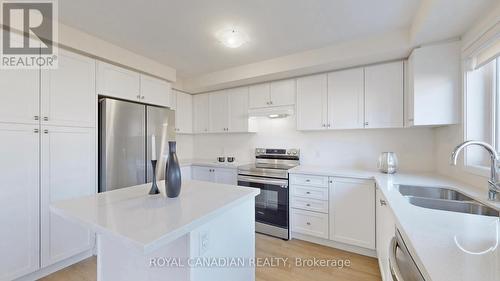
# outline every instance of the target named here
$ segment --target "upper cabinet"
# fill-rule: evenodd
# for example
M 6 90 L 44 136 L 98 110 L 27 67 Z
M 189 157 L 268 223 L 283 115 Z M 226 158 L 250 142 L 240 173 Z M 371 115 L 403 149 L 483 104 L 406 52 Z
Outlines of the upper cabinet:
M 459 123 L 460 59 L 460 41 L 441 44 L 425 46 L 416 49 L 412 52 L 408 61 L 407 74 L 408 82 L 406 104 L 406 126 L 432 126 L 454 124 Z
M 59 53 L 58 69 L 42 70 L 41 75 L 41 114 L 40 119 L 43 125 L 71 126 L 84 127 L 95 127 L 96 121 L 96 108 L 95 71 L 95 60 L 84 56 L 62 50 Z
M 170 108 L 175 108 L 175 119 L 176 127 L 175 129 L 178 134 L 188 134 L 193 133 L 193 99 L 192 95 L 173 90 L 172 93 L 173 98 L 170 100 L 176 103 L 171 103 L 172 107 Z
M 294 105 L 296 97 L 296 87 L 294 78 L 287 80 L 283 80 L 266 83 L 255 85 L 249 86 L 249 108 L 260 108 L 273 106 L 277 106 Z
M 328 74 L 328 118 L 327 127 L 334 129 L 343 129 L 364 128 L 364 68 L 357 68 L 347 70 L 334 72 Z
M 403 61 L 399 61 L 389 63 L 381 64 L 365 67 L 365 128 L 399 128 L 403 127 L 403 99 L 404 95 L 403 76 Z
M 97 75 L 97 86 L 99 95 L 107 96 L 144 103 L 167 107 L 171 107 L 171 84 L 165 81 L 113 65 L 102 62 L 98 62 Z
M 325 74 L 302 77 L 297 79 L 297 130 L 318 130 L 327 128 L 328 123 L 327 116 L 328 116 L 327 109 L 327 75 Z
M 231 132 L 247 132 L 251 131 L 250 121 L 248 115 L 248 104 L 249 100 L 248 93 L 248 87 L 242 87 L 238 88 L 235 88 L 222 91 L 217 91 L 206 94 L 209 98 L 209 128 L 208 132 L 212 133 Z
M 193 133 L 209 133 L 209 94 L 199 94 L 193 96 Z
M 145 103 L 167 107 L 171 107 L 171 84 L 163 80 L 141 74 L 140 77 L 141 101 Z
M 40 116 L 39 105 L 39 70 L 10 70 L 2 69 L 0 72 L 0 87 L 2 90 L 2 101 L 0 104 L 0 119 L 2 122 L 31 124 L 38 124 Z
M 117 66 L 102 62 L 98 62 L 98 73 L 97 77 L 98 93 L 100 95 L 119 98 L 136 101 L 140 101 L 141 97 L 140 90 L 140 74 Z

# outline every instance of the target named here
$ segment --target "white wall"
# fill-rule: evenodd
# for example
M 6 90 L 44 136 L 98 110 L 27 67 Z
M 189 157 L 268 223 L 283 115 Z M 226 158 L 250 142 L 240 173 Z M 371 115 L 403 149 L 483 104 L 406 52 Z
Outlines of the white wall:
M 343 130 L 335 131 L 301 132 L 295 130 L 295 117 L 289 117 L 282 119 L 273 119 L 263 118 L 258 120 L 258 134 L 220 134 L 198 135 L 194 136 L 194 154 L 196 158 L 207 159 L 213 159 L 222 154 L 226 156 L 235 156 L 238 161 L 254 161 L 254 148 L 259 147 L 286 148 L 301 148 L 301 163 L 305 165 L 323 165 L 327 166 L 375 170 L 378 157 L 381 151 L 395 151 L 399 157 L 401 170 L 410 171 L 434 171 L 434 134 L 432 128 L 397 129 Z
M 178 134 L 177 136 L 176 134 L 176 138 L 177 146 L 176 144 L 177 151 L 177 155 L 179 159 L 192 159 L 194 158 L 193 151 L 194 146 L 193 139 L 193 135 Z

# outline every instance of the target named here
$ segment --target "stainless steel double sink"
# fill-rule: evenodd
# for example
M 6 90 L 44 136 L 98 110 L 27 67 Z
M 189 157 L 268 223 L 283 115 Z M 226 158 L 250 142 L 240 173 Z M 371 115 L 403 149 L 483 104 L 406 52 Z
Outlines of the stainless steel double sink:
M 448 211 L 472 214 L 499 217 L 499 211 L 485 205 L 455 190 L 439 187 L 420 186 L 408 185 L 399 185 L 398 188 L 400 193 L 413 205 L 425 208 Z

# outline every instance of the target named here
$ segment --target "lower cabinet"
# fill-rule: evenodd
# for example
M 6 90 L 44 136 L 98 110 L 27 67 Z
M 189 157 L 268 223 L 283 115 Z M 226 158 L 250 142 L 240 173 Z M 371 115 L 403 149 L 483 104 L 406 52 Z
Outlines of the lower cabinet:
M 335 241 L 370 249 L 375 249 L 375 186 L 372 180 L 364 180 L 344 178 L 331 178 L 330 183 L 330 239 Z
M 2 142 L 0 149 L 0 168 L 1 172 L 0 199 L 1 210 L 0 215 L 1 228 L 0 233 L 0 280 L 12 280 L 39 269 L 39 144 L 39 125 L 24 125 L 0 124 L 0 138 Z
M 381 271 L 383 281 L 392 281 L 392 278 L 389 266 L 389 262 L 390 242 L 395 234 L 395 219 L 390 207 L 387 202 L 382 193 L 378 188 L 376 191 L 376 234 L 377 254 Z
M 227 184 L 236 185 L 237 183 L 237 170 L 234 168 L 223 168 L 204 166 L 192 166 L 192 178 L 195 180 L 205 181 L 212 182 Z
M 181 176 L 182 180 L 191 180 L 192 178 L 192 171 L 191 166 L 183 166 L 180 168 L 181 172 Z
M 371 250 L 375 250 L 375 183 L 371 180 L 293 174 L 290 177 L 291 199 L 291 227 L 293 233 L 302 234 L 331 241 L 338 242 Z
M 50 212 L 50 204 L 54 202 L 94 194 L 96 190 L 96 172 L 95 165 L 96 161 L 95 132 L 95 128 L 57 127 L 46 126 L 42 128 L 41 149 L 42 162 L 41 179 L 41 266 L 45 267 L 90 249 L 93 245 L 93 234 L 87 229 L 76 223 L 70 222 L 63 218 Z

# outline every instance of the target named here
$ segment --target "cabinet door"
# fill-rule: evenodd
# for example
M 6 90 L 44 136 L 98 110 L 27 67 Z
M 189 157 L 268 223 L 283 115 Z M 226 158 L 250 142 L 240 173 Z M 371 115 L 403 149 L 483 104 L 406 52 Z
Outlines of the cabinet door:
M 0 149 L 0 168 L 2 172 L 1 181 L 0 204 L 1 208 L 0 217 L 1 226 L 0 237 L 0 280 L 11 280 L 39 269 L 39 133 L 34 132 L 39 128 L 35 125 L 7 124 L 0 124 L 0 138 L 2 142 Z
M 343 178 L 332 178 L 330 186 L 330 239 L 336 241 L 370 249 L 375 249 L 375 194 L 374 182 L 367 180 L 363 180 Z
M 381 191 L 378 188 L 376 191 L 376 207 L 376 242 L 377 254 L 383 276 L 383 280 L 392 280 L 388 261 L 390 250 L 390 242 L 392 238 L 395 234 L 395 219 L 389 206 Z
M 182 180 L 190 180 L 192 179 L 192 175 L 191 166 L 184 166 L 180 168 L 181 172 L 181 176 Z
M 316 75 L 299 78 L 297 80 L 297 130 L 318 130 L 326 128 L 327 118 L 327 74 L 321 74 L 320 75 Z
M 59 52 L 59 64 L 58 69 L 42 70 L 41 75 L 41 116 L 42 124 L 47 125 L 69 126 L 90 127 L 96 127 L 96 116 L 97 98 L 95 86 L 95 60 L 76 54 L 61 50 Z
M 215 169 L 214 168 L 199 166 L 192 166 L 192 171 L 191 169 L 193 181 L 194 180 L 205 181 L 210 182 L 214 182 L 215 180 L 214 176 L 214 172 L 211 171 Z
M 216 92 L 208 93 L 209 97 L 209 131 L 215 133 L 226 132 L 229 127 L 229 112 L 228 114 L 229 108 L 228 99 L 226 91 L 218 91 Z
M 249 108 L 259 108 L 266 107 L 270 106 L 270 85 L 269 83 L 265 83 L 263 84 L 253 85 L 249 87 Z
M 403 62 L 400 61 L 396 62 L 371 66 L 365 68 L 365 128 L 398 128 L 403 127 L 403 74 Z
M 272 106 L 294 105 L 296 97 L 296 86 L 295 79 L 291 79 L 287 80 L 283 80 L 272 82 L 270 85 L 270 102 Z
M 209 121 L 209 94 L 202 94 L 193 96 L 193 129 L 194 133 L 208 133 Z
M 364 72 L 363 68 L 357 68 L 348 70 L 333 72 L 328 74 L 328 123 L 326 127 L 336 129 L 346 129 L 363 128 L 364 118 Z
M 97 84 L 98 90 L 98 94 L 100 95 L 119 98 L 128 100 L 137 101 L 141 101 L 140 86 L 140 74 L 117 66 L 102 62 L 98 62 Z
M 189 134 L 193 132 L 193 118 L 192 120 L 193 112 L 193 108 L 192 97 L 191 95 L 180 92 L 177 91 L 176 96 L 177 105 L 176 106 L 176 120 L 175 118 L 176 126 L 176 132 L 182 134 Z
M 231 89 L 226 91 L 227 93 L 229 104 L 228 108 L 229 110 L 229 122 L 228 131 L 233 132 L 249 132 L 248 102 L 249 98 L 248 93 L 248 89 L 249 88 L 245 87 Z
M 42 128 L 42 139 L 41 195 L 41 250 L 42 266 L 45 267 L 84 251 L 91 249 L 93 240 L 91 232 L 87 229 L 50 212 L 50 204 L 57 201 L 86 196 L 96 193 L 96 160 L 95 129 L 90 128 L 52 127 L 46 126 Z
M 155 105 L 166 107 L 170 107 L 171 97 L 170 99 L 171 91 L 171 86 L 168 82 L 152 77 L 144 75 L 140 75 L 141 99 L 142 102 L 150 104 Z
M 0 122 L 34 124 L 38 124 L 40 116 L 39 109 L 39 98 L 40 94 L 39 87 L 39 70 L 27 70 L 21 69 L 17 70 L 7 69 L 2 69 L 0 72 L 0 88 L 2 92 L 1 96 L 2 100 L 0 104 Z
M 218 183 L 234 185 L 237 185 L 237 173 L 236 169 L 218 168 L 214 168 L 214 181 Z

